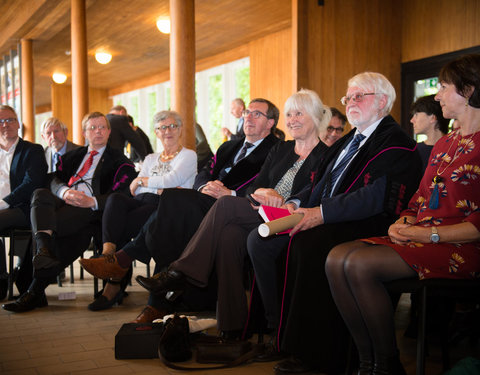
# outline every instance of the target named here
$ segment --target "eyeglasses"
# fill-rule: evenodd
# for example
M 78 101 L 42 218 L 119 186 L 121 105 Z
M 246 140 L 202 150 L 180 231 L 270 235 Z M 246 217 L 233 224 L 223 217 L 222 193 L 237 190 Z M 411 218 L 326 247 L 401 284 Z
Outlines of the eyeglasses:
M 93 132 L 97 130 L 103 131 L 103 130 L 107 129 L 107 126 L 105 125 L 101 125 L 95 126 L 97 125 L 90 125 L 92 126 L 87 126 L 85 129 L 89 131 L 91 131 Z
M 7 118 L 5 119 L 0 119 L 0 125 L 2 126 L 12 124 L 16 121 L 18 120 L 15 118 Z
M 168 125 L 163 125 L 156 127 L 155 126 L 155 131 L 165 132 L 168 129 L 173 130 L 179 128 L 179 125 L 177 124 L 172 123 Z
M 254 119 L 258 119 L 262 115 L 266 117 L 268 120 L 268 116 L 265 114 L 259 111 L 255 110 L 255 111 L 244 110 L 242 111 L 242 115 L 243 117 L 247 117 L 251 114 L 252 115 Z
M 346 106 L 349 102 L 351 98 L 355 102 L 361 102 L 364 100 L 364 96 L 371 95 L 376 95 L 376 93 L 357 93 L 349 96 L 345 96 L 340 99 L 341 104 Z
M 327 128 L 327 132 L 332 133 L 332 132 L 336 132 L 338 134 L 342 134 L 343 132 L 343 128 L 339 127 L 340 128 L 336 128 L 332 126 L 328 126 Z

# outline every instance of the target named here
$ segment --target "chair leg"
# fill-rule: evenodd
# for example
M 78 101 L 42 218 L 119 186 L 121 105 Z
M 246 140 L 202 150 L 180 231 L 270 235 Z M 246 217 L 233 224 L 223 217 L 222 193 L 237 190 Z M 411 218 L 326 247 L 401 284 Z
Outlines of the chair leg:
M 417 360 L 416 375 L 424 375 L 425 371 L 425 355 L 426 333 L 426 326 L 427 294 L 427 287 L 423 286 L 419 291 L 418 295 L 419 299 L 419 316 L 417 342 Z
M 8 286 L 8 297 L 7 295 L 8 300 L 13 300 L 13 295 L 14 273 L 14 253 L 15 255 L 14 248 L 14 237 L 13 230 L 10 237 L 9 254 L 9 265 Z M 5 237 L 3 240 L 5 245 Z
M 150 278 L 151 276 L 150 265 L 151 264 L 147 263 L 146 268 L 147 278 Z

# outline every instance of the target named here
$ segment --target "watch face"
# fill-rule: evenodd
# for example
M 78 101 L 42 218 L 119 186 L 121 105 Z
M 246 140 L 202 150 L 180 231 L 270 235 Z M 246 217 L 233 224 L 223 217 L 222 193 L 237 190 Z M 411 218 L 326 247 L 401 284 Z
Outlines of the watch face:
M 439 235 L 435 233 L 431 234 L 430 238 L 433 243 L 438 243 L 440 239 Z

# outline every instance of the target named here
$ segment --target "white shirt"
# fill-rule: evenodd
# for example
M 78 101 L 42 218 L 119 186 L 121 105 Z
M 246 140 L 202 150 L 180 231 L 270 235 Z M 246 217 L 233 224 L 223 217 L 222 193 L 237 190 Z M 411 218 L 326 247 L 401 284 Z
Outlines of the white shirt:
M 138 177 L 148 177 L 148 186 L 140 186 L 136 189 L 135 194 L 148 193 L 152 193 L 156 194 L 158 189 L 179 187 L 186 188 L 192 188 L 197 171 L 197 156 L 195 151 L 185 148 L 183 148 L 174 158 L 167 162 L 160 162 L 160 152 L 147 155 L 144 160 L 141 171 L 139 173 Z
M 19 140 L 18 136 L 17 139 L 7 152 L 2 148 L 0 148 L 0 197 L 5 197 L 11 193 L 10 178 L 10 171 L 14 153 Z M 0 209 L 7 209 L 10 205 L 2 199 L 0 201 Z

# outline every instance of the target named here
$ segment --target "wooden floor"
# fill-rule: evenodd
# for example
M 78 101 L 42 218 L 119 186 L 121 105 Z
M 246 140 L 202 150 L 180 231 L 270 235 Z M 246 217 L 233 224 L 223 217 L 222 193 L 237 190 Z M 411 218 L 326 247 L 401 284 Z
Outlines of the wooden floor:
M 49 306 L 26 313 L 16 314 L 0 309 L 0 374 L 7 375 L 20 374 L 24 375 L 81 374 L 101 375 L 144 374 L 178 374 L 178 371 L 165 368 L 158 359 L 144 360 L 115 360 L 114 355 L 114 337 L 122 324 L 135 318 L 146 302 L 147 294 L 137 283 L 128 288 L 129 295 L 120 306 L 102 312 L 91 312 L 85 307 L 92 301 L 93 287 L 93 280 L 90 275 L 85 275 L 85 280 L 79 280 L 79 268 L 76 262 L 74 285 L 65 280 L 63 287 L 51 285 L 47 290 Z M 403 361 L 409 375 L 415 373 L 415 340 L 404 338 L 402 334 L 408 312 L 408 298 L 403 297 L 397 313 L 398 338 Z M 197 374 L 243 374 L 256 375 L 273 374 L 273 363 L 254 363 L 246 366 L 220 371 L 202 371 Z M 427 360 L 427 375 L 441 374 L 439 348 L 430 344 L 430 355 Z M 453 350 L 454 361 L 471 354 L 468 347 L 460 347 Z M 76 300 L 59 300 L 59 294 L 75 292 Z M 146 274 L 146 266 L 138 262 L 133 274 Z M 479 355 L 477 346 L 475 355 Z

